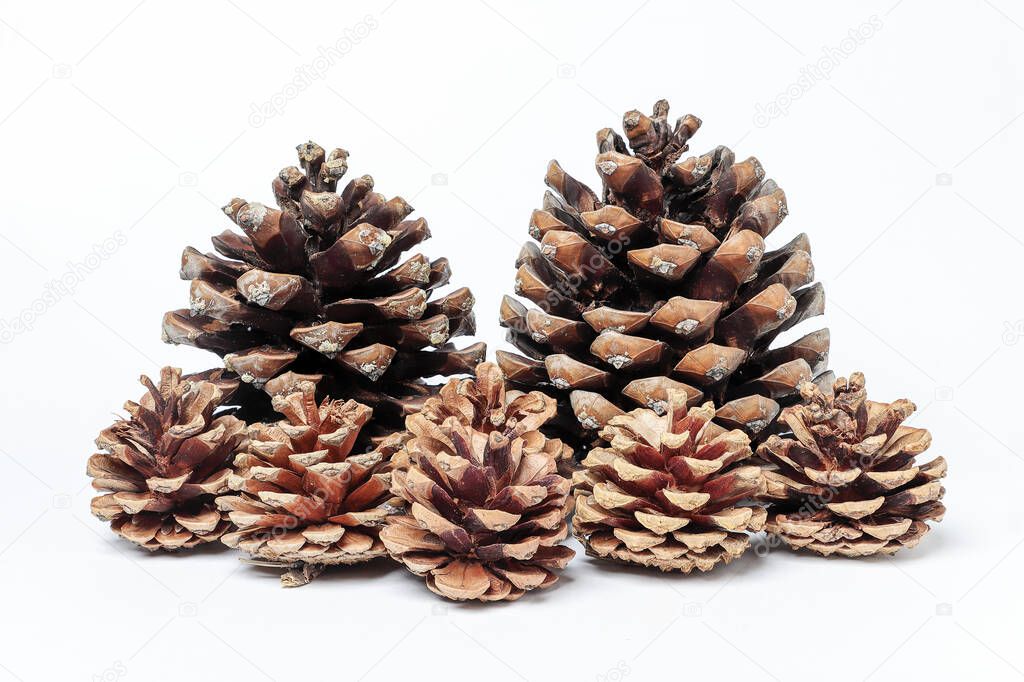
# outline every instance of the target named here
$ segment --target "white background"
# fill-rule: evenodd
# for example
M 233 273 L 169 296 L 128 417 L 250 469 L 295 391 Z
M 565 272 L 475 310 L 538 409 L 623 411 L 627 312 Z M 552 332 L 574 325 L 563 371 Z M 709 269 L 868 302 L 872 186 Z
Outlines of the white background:
M 312 4 L 133 1 L 101 3 L 0 2 L 0 150 L 3 357 L 0 555 L 0 680 L 330 679 L 567 680 L 1016 678 L 1024 675 L 1022 632 L 1024 541 L 1018 482 L 1024 474 L 1020 388 L 1024 326 L 1018 271 L 1024 251 L 1021 212 L 1024 8 L 1007 0 L 947 3 L 908 0 L 825 7 L 819 2 L 461 2 L 431 8 L 414 0 Z M 933 453 L 949 460 L 948 517 L 915 549 L 889 560 L 826 560 L 781 550 L 700 575 L 664 575 L 614 568 L 578 555 L 556 588 L 505 606 L 446 605 L 405 571 L 386 563 L 333 573 L 300 590 L 281 590 L 275 573 L 242 566 L 228 550 L 153 557 L 122 542 L 89 515 L 85 464 L 95 436 L 124 401 L 141 395 L 136 376 L 168 363 L 199 371 L 216 357 L 159 342 L 161 312 L 186 305 L 187 285 L 176 278 L 180 252 L 229 226 L 217 208 L 233 196 L 271 202 L 270 180 L 306 138 L 350 150 L 351 174 L 372 173 L 381 192 L 404 195 L 429 221 L 435 235 L 423 251 L 451 258 L 456 284 L 473 286 L 481 335 L 493 349 L 505 346 L 495 318 L 550 158 L 593 183 L 594 133 L 634 107 L 647 111 L 659 96 L 705 120 L 692 151 L 730 144 L 741 158 L 755 154 L 788 193 L 791 215 L 768 243 L 778 245 L 800 231 L 810 232 L 819 279 L 826 284 L 834 369 L 865 371 L 874 399 L 912 398 L 921 409 L 910 422 L 934 431 Z M 318 73 L 301 92 L 285 88 L 304 66 Z M 344 52 L 325 70 L 317 55 L 341 39 Z M 875 22 L 869 38 L 845 43 L 850 31 Z M 828 79 L 803 74 L 823 59 L 831 69 Z M 107 239 L 123 242 L 99 258 L 90 254 Z M 757 118 L 759 107 L 774 102 L 786 112 Z M 277 103 L 272 116 L 253 117 L 253 107 Z M 54 297 L 48 283 L 63 277 L 69 286 Z

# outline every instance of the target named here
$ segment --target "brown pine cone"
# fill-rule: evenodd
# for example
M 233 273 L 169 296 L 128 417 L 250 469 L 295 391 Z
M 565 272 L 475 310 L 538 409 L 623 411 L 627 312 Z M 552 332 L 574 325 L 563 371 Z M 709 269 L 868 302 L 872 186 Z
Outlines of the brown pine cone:
M 148 391 L 139 401 L 124 403 L 130 419 L 117 421 L 98 435 L 96 445 L 105 452 L 89 457 L 87 472 L 95 489 L 109 492 L 94 498 L 91 503 L 92 514 L 109 523 L 118 535 L 149 550 L 189 548 L 219 539 L 231 525 L 215 507 L 214 498 L 228 489 L 231 456 L 245 440 L 245 424 L 231 414 L 213 415 L 227 402 L 238 387 L 238 382 L 222 379 L 223 369 L 182 377 L 180 368 L 164 367 L 157 387 L 145 375 L 139 379 Z
M 329 565 L 361 563 L 387 554 L 377 535 L 387 515 L 395 509 L 390 506 L 391 456 L 401 442 L 391 438 L 372 452 L 352 454 L 362 428 L 371 419 L 372 409 L 357 402 L 327 399 L 317 405 L 315 378 L 287 373 L 267 383 L 274 394 L 272 404 L 286 418 L 274 424 L 255 424 L 250 427 L 248 448 L 237 455 L 234 462 L 236 473 L 227 480 L 231 489 L 241 494 L 221 496 L 216 503 L 239 529 L 222 537 L 223 542 L 269 564 L 291 569 L 282 576 L 282 585 L 290 587 L 307 583 Z
M 763 507 L 744 505 L 762 493 L 765 485 L 759 467 L 738 465 L 752 455 L 748 436 L 740 430 L 727 431 L 711 422 L 715 412 L 712 403 L 686 410 L 687 394 L 671 390 L 667 414 L 661 415 L 649 409 L 636 409 L 627 414 L 613 417 L 599 434 L 608 445 L 592 449 L 582 463 L 582 469 L 574 474 L 576 513 L 573 520 L 574 533 L 592 556 L 687 573 L 695 567 L 704 572 L 741 555 L 750 544 L 747 531 L 760 531 L 767 515 Z
M 928 430 L 902 425 L 916 408 L 910 401 L 901 399 L 889 404 L 867 400 L 863 373 L 853 373 L 848 380 L 838 378 L 832 391 L 825 392 L 809 382 L 800 388 L 804 403 L 784 409 L 779 420 L 791 430 L 788 437 L 771 436 L 758 450 L 758 455 L 775 467 L 764 474 L 768 482 L 766 497 L 777 501 L 771 505 L 766 529 L 794 549 L 805 548 L 826 556 L 836 554 L 852 557 L 888 554 L 916 545 L 929 529 L 926 520 L 941 521 L 946 509 L 940 501 L 945 491 L 940 481 L 946 474 L 946 463 L 942 456 L 918 466 L 914 459 L 932 444 Z
M 355 399 L 375 407 L 375 422 L 388 415 L 398 429 L 405 414 L 415 410 L 429 391 L 422 378 L 468 372 L 485 356 L 486 346 L 477 343 L 459 351 L 448 340 L 475 331 L 472 293 L 465 287 L 431 300 L 433 291 L 448 284 L 452 273 L 446 258 L 431 261 L 419 254 L 403 259 L 403 254 L 431 236 L 424 218 L 405 219 L 414 209 L 399 197 L 388 199 L 373 190 L 373 178 L 365 174 L 339 189 L 338 182 L 346 174 L 348 153 L 341 148 L 329 152 L 310 141 L 297 147 L 301 170 L 293 165 L 280 171 L 272 186 L 279 209 L 235 198 L 223 210 L 244 234 L 227 230 L 212 240 L 216 254 L 185 248 L 179 276 L 191 281 L 190 308 L 166 312 L 162 327 L 164 340 L 211 350 L 223 356 L 225 366 L 258 388 L 284 370 L 324 375 L 324 394 Z M 245 392 L 243 401 L 250 414 L 260 416 L 266 398 L 258 390 Z
M 527 590 L 549 587 L 557 581 L 555 570 L 564 568 L 576 553 L 560 543 L 568 536 L 567 517 L 572 509 L 569 480 L 557 473 L 558 460 L 571 458 L 571 451 L 559 441 L 546 439 L 537 429 L 555 414 L 555 401 L 540 393 L 506 392 L 504 378 L 495 364 L 485 362 L 476 368 L 476 379 L 450 380 L 435 398 L 428 399 L 422 411 L 406 419 L 411 438 L 406 445 L 406 461 L 393 474 L 393 493 L 410 503 L 410 515 L 389 517 L 380 537 L 391 555 L 416 574 L 425 576 L 428 589 L 448 599 L 490 601 L 519 599 Z
M 720 146 L 701 156 L 682 157 L 701 122 L 690 114 L 670 125 L 667 101 L 656 102 L 651 118 L 635 110 L 624 115 L 625 140 L 609 128 L 599 131 L 596 168 L 604 190 L 599 194 L 565 172 L 555 160 L 548 165 L 543 209 L 534 211 L 530 223 L 531 242 L 525 244 L 516 263 L 515 293 L 540 307 L 529 309 L 514 297 L 504 297 L 500 319 L 521 355 L 498 351 L 498 361 L 510 381 L 529 387 L 545 387 L 560 400 L 559 432 L 576 447 L 587 443 L 610 418 L 639 405 L 664 414 L 669 390 L 685 390 L 690 406 L 712 400 L 718 423 L 757 436 L 773 423 L 782 405 L 796 401 L 796 385 L 825 371 L 829 341 L 828 330 L 815 331 L 787 345 L 771 348 L 778 334 L 824 311 L 824 292 L 815 281 L 809 242 L 804 234 L 770 251 L 766 240 L 787 214 L 785 195 L 754 157 L 738 162 L 731 150 Z

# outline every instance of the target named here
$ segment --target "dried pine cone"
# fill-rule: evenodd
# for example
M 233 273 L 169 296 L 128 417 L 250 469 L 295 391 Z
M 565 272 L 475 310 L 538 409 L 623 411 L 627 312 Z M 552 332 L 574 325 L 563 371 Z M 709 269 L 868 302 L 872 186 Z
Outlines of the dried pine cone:
M 211 350 L 223 356 L 225 366 L 256 387 L 286 370 L 324 375 L 320 388 L 330 396 L 353 398 L 375 407 L 375 422 L 388 415 L 399 429 L 404 415 L 416 409 L 429 391 L 421 378 L 469 372 L 485 355 L 486 346 L 477 343 L 459 351 L 448 340 L 475 331 L 472 295 L 465 287 L 431 300 L 433 291 L 448 284 L 452 272 L 445 257 L 431 261 L 419 254 L 403 259 L 405 252 L 431 236 L 424 218 L 405 219 L 414 209 L 400 197 L 388 199 L 373 190 L 373 178 L 365 175 L 338 187 L 348 167 L 346 150 L 327 151 L 311 141 L 297 147 L 301 167 L 283 168 L 271 184 L 279 209 L 235 198 L 223 210 L 244 234 L 229 230 L 212 239 L 216 255 L 187 247 L 182 256 L 180 276 L 191 281 L 190 308 L 166 312 L 162 327 L 164 340 Z M 257 390 L 244 393 L 244 405 L 252 415 L 260 415 L 266 398 Z
M 290 568 L 282 577 L 283 586 L 305 585 L 328 565 L 361 563 L 387 554 L 377 535 L 389 511 L 390 461 L 397 442 L 392 438 L 371 452 L 352 454 L 362 427 L 371 419 L 372 409 L 357 402 L 327 399 L 317 405 L 315 382 L 309 377 L 287 373 L 267 383 L 267 388 L 275 393 L 271 404 L 286 418 L 274 424 L 255 424 L 249 428 L 249 447 L 235 458 L 236 473 L 228 481 L 230 488 L 242 494 L 221 496 L 216 503 L 239 529 L 222 537 L 225 544 L 238 548 L 270 565 Z
M 87 472 L 95 489 L 109 492 L 94 498 L 91 504 L 92 514 L 109 523 L 113 531 L 122 537 L 149 550 L 189 548 L 219 539 L 231 525 L 216 508 L 214 498 L 227 490 L 231 455 L 244 440 L 245 424 L 230 414 L 214 415 L 227 402 L 238 387 L 238 382 L 222 379 L 223 369 L 183 377 L 179 368 L 164 367 L 157 387 L 144 375 L 140 380 L 148 392 L 137 402 L 128 402 L 123 406 L 130 416 L 128 420 L 119 420 L 98 435 L 95 445 L 106 452 L 92 455 L 88 461 Z
M 411 438 L 406 445 L 407 460 L 393 473 L 393 492 L 409 502 L 411 515 L 390 517 L 380 536 L 392 557 L 406 565 L 415 574 L 425 576 L 428 589 L 448 599 L 490 601 L 519 599 L 527 590 L 549 587 L 558 580 L 555 570 L 564 568 L 575 552 L 560 544 L 568 535 L 567 517 L 572 509 L 569 480 L 557 473 L 558 460 L 571 457 L 571 451 L 559 441 L 546 439 L 537 429 L 555 414 L 555 401 L 540 393 L 506 392 L 503 376 L 495 364 L 483 363 L 476 368 L 476 380 L 450 380 L 435 398 L 428 399 L 422 411 L 406 419 Z
M 905 547 L 914 547 L 929 530 L 926 520 L 941 521 L 946 509 L 940 501 L 945 491 L 940 481 L 946 474 L 946 462 L 941 456 L 923 465 L 915 465 L 915 458 L 932 444 L 928 430 L 902 425 L 916 408 L 912 402 L 902 399 L 889 404 L 867 400 L 864 375 L 856 372 L 848 379 L 838 379 L 829 393 L 808 382 L 800 388 L 804 403 L 784 409 L 779 421 L 788 426 L 792 437 L 771 436 L 758 450 L 758 455 L 776 467 L 765 472 L 768 498 L 778 500 L 771 507 L 766 529 L 794 549 L 805 548 L 821 554 L 860 557 L 878 553 L 892 554 Z
M 574 533 L 592 556 L 687 573 L 695 567 L 704 572 L 741 555 L 750 544 L 746 531 L 760 531 L 767 515 L 763 507 L 742 505 L 762 494 L 765 484 L 758 467 L 736 465 L 752 455 L 748 436 L 740 430 L 727 431 L 711 422 L 715 412 L 712 403 L 686 410 L 686 393 L 670 390 L 668 412 L 663 416 L 649 409 L 636 409 L 626 415 L 614 416 L 599 434 L 608 446 L 591 449 L 574 478 L 577 510 L 573 520 Z
M 669 123 L 667 101 L 656 102 L 652 117 L 633 110 L 624 116 L 625 140 L 610 129 L 600 130 L 595 165 L 604 188 L 600 195 L 564 171 L 555 160 L 548 165 L 543 209 L 534 211 L 530 223 L 531 242 L 525 244 L 517 260 L 515 293 L 540 307 L 531 309 L 508 295 L 501 306 L 501 323 L 509 329 L 509 339 L 524 355 L 498 352 L 498 361 L 509 380 L 528 387 L 545 387 L 560 400 L 559 432 L 576 445 L 583 445 L 612 417 L 639 405 L 664 414 L 669 390 L 685 390 L 690 406 L 713 400 L 717 423 L 757 436 L 773 423 L 781 406 L 796 400 L 796 385 L 825 371 L 829 341 L 828 330 L 814 331 L 787 345 L 770 348 L 780 333 L 824 311 L 824 292 L 815 281 L 808 238 L 802 234 L 778 248 L 769 251 L 765 241 L 787 214 L 785 195 L 754 157 L 738 162 L 731 150 L 720 146 L 701 156 L 682 157 L 701 122 L 691 114 Z

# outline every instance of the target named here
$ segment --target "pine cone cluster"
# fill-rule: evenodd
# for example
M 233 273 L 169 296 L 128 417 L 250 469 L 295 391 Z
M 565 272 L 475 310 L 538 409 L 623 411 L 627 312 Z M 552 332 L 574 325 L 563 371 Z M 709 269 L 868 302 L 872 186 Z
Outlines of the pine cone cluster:
M 571 451 L 558 440 L 549 440 L 537 430 L 555 414 L 555 401 L 541 393 L 506 392 L 503 376 L 495 364 L 483 363 L 476 368 L 476 379 L 450 380 L 436 397 L 429 399 L 421 412 L 406 419 L 411 438 L 406 445 L 405 462 L 393 473 L 393 492 L 409 504 L 409 515 L 389 517 L 380 538 L 392 556 L 415 574 L 425 576 L 427 588 L 448 599 L 490 601 L 519 599 L 528 590 L 548 587 L 557 581 L 557 574 L 574 556 L 573 550 L 560 544 L 569 534 L 567 519 L 572 509 L 569 480 L 557 473 L 558 460 L 571 456 Z
M 423 579 L 432 592 L 451 600 L 506 601 L 554 584 L 576 552 L 564 544 L 571 530 L 591 557 L 668 571 L 709 571 L 744 554 L 759 530 L 793 548 L 860 558 L 915 546 L 943 514 L 945 459 L 916 463 L 931 442 L 929 431 L 903 424 L 916 408 L 910 401 L 870 402 L 861 373 L 837 380 L 827 367 L 830 338 L 826 328 L 782 344 L 778 336 L 825 309 L 805 234 L 769 251 L 765 241 L 787 215 L 786 196 L 753 157 L 739 162 L 726 146 L 699 156 L 685 155 L 701 121 L 690 114 L 670 125 L 664 99 L 650 117 L 633 110 L 624 116 L 625 139 L 608 128 L 599 132 L 595 166 L 603 187 L 596 193 L 551 161 L 543 207 L 530 217 L 530 240 L 518 254 L 515 293 L 537 307 L 504 296 L 499 316 L 519 354 L 499 351 L 491 364 L 481 342 L 457 349 L 450 339 L 475 333 L 474 298 L 466 287 L 436 296 L 452 277 L 447 259 L 404 255 L 431 235 L 404 200 L 375 193 L 370 175 L 338 185 L 348 170 L 347 151 L 299 144 L 299 165 L 282 169 L 272 183 L 277 209 L 235 198 L 223 210 L 240 229 L 213 237 L 214 254 L 186 248 L 179 275 L 190 282 L 190 306 L 164 314 L 163 340 L 210 350 L 223 357 L 224 368 L 189 375 L 165 366 L 157 384 L 142 376 L 146 393 L 98 437 L 86 470 L 99 494 L 90 509 L 118 535 L 150 551 L 188 549 L 218 540 L 245 553 L 247 562 L 283 569 L 283 586 L 305 585 L 327 567 L 389 557 Z M 473 373 L 438 384 L 433 377 Z
M 224 542 L 268 563 L 291 569 L 281 578 L 284 585 L 290 587 L 307 583 L 327 565 L 362 563 L 386 555 L 378 535 L 385 518 L 394 508 L 388 504 L 394 439 L 371 452 L 353 454 L 361 428 L 370 420 L 373 410 L 353 400 L 316 400 L 316 384 L 307 378 L 286 373 L 267 383 L 275 393 L 272 406 L 286 418 L 274 424 L 253 424 L 249 429 L 249 446 L 234 459 L 235 471 L 228 479 L 228 487 L 241 494 L 218 497 L 217 505 L 239 529 L 222 537 Z
M 524 355 L 498 352 L 498 362 L 510 380 L 531 387 L 542 387 L 560 396 L 563 409 L 579 420 L 579 425 L 562 426 L 576 443 L 637 404 L 665 414 L 670 391 L 684 391 L 691 406 L 711 399 L 716 407 L 715 421 L 756 436 L 775 420 L 781 403 L 795 399 L 797 385 L 821 373 L 827 364 L 829 332 L 822 329 L 776 349 L 769 346 L 780 333 L 824 311 L 824 290 L 815 280 L 806 234 L 770 251 L 764 241 L 787 215 L 785 195 L 754 157 L 738 162 L 730 149 L 720 146 L 701 156 L 682 157 L 701 122 L 690 114 L 670 125 L 667 102 L 661 100 L 650 117 L 633 110 L 624 116 L 625 140 L 608 128 L 597 133 L 599 151 L 595 165 L 604 187 L 600 195 L 564 171 L 555 160 L 548 167 L 543 208 L 532 214 L 529 230 L 536 242 L 527 242 L 517 260 L 515 293 L 540 306 L 529 309 L 513 297 L 504 297 L 500 322 L 509 329 L 509 339 Z
M 940 501 L 945 491 L 940 481 L 946 474 L 946 463 L 942 456 L 919 466 L 914 460 L 932 444 L 929 431 L 902 424 L 917 409 L 908 399 L 884 403 L 867 400 L 863 373 L 836 380 L 833 390 L 826 393 L 810 382 L 801 387 L 804 403 L 784 409 L 780 418 L 790 432 L 786 437 L 774 435 L 759 447 L 757 454 L 775 467 L 763 473 L 767 481 L 766 496 L 775 501 L 765 529 L 795 549 L 804 548 L 827 556 L 833 554 L 854 557 L 894 553 L 905 547 L 914 547 L 929 530 L 928 520 L 941 521 L 946 509 Z
M 147 391 L 138 402 L 130 401 L 123 405 L 130 418 L 120 419 L 100 433 L 95 444 L 103 451 L 88 458 L 87 472 L 95 489 L 106 492 L 92 499 L 91 512 L 122 537 L 149 550 L 177 550 L 218 540 L 231 525 L 216 508 L 215 497 L 227 490 L 232 455 L 245 438 L 245 424 L 231 414 L 214 414 L 225 405 L 238 387 L 238 381 L 224 379 L 222 369 L 183 377 L 179 368 L 164 367 L 157 386 L 146 376 L 139 378 Z
M 244 233 L 227 230 L 212 240 L 216 255 L 187 247 L 182 255 L 181 278 L 191 281 L 190 308 L 170 311 L 163 317 L 164 340 L 211 350 L 223 356 L 225 367 L 257 387 L 286 370 L 324 375 L 323 389 L 332 396 L 352 397 L 377 408 L 378 417 L 392 415 L 397 423 L 429 392 L 421 378 L 469 372 L 485 355 L 486 347 L 479 343 L 458 351 L 448 340 L 475 331 L 472 293 L 465 287 L 431 301 L 431 291 L 448 284 L 452 274 L 447 260 L 414 255 L 399 263 L 405 252 L 431 236 L 424 219 L 407 219 L 413 208 L 400 197 L 388 199 L 373 190 L 373 179 L 366 174 L 337 189 L 348 168 L 348 153 L 341 148 L 329 152 L 311 141 L 297 147 L 301 170 L 293 165 L 282 169 L 272 183 L 277 209 L 235 197 L 223 210 Z
M 763 493 L 765 484 L 758 467 L 743 463 L 752 456 L 749 437 L 740 430 L 727 431 L 712 422 L 715 412 L 711 402 L 686 410 L 687 393 L 670 390 L 665 415 L 643 407 L 612 418 L 599 434 L 605 446 L 591 449 L 574 476 L 576 511 L 573 524 L 575 535 L 592 556 L 657 568 L 663 571 L 708 571 L 741 555 L 749 545 L 748 531 L 761 531 L 767 517 L 764 507 L 747 504 Z

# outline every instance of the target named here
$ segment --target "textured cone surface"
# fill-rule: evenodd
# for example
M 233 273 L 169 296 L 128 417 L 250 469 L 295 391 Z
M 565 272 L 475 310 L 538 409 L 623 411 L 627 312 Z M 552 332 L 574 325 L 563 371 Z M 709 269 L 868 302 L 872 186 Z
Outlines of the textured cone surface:
M 326 399 L 317 404 L 315 383 L 303 377 L 285 373 L 275 381 L 288 382 L 273 399 L 273 407 L 286 418 L 275 424 L 255 424 L 249 428 L 249 446 L 234 459 L 236 473 L 227 480 L 231 489 L 239 494 L 220 496 L 216 502 L 238 529 L 222 537 L 224 544 L 241 549 L 256 558 L 285 565 L 318 566 L 361 563 L 387 554 L 378 536 L 387 514 L 395 508 L 390 505 L 391 457 L 400 442 L 393 438 L 369 453 L 353 452 L 361 429 L 371 417 L 372 409 L 355 401 Z M 306 582 L 317 571 L 305 570 Z
M 409 515 L 390 517 L 380 536 L 390 554 L 417 575 L 425 576 L 428 588 L 449 600 L 516 600 L 529 590 L 548 587 L 557 581 L 557 573 L 574 555 L 573 550 L 560 544 L 568 535 L 567 517 L 571 511 L 570 481 L 556 472 L 559 460 L 571 458 L 571 450 L 558 440 L 549 440 L 537 430 L 556 413 L 555 401 L 541 393 L 506 392 L 501 370 L 489 362 L 477 366 L 475 380 L 450 380 L 437 397 L 427 400 L 422 411 L 406 419 L 410 438 L 393 475 L 393 492 L 409 504 Z
M 758 455 L 773 467 L 764 474 L 767 480 L 766 497 L 773 500 L 766 529 L 795 549 L 804 548 L 825 555 L 866 556 L 878 553 L 889 554 L 917 544 L 929 529 L 928 520 L 940 521 L 944 514 L 942 478 L 946 475 L 946 462 L 941 456 L 923 465 L 914 461 L 932 443 L 928 430 L 902 425 L 916 407 L 905 399 L 886 404 L 867 400 L 863 374 L 855 373 L 848 379 L 838 379 L 830 392 L 808 383 L 800 389 L 805 402 L 784 409 L 780 419 L 791 432 L 785 437 L 774 435 L 759 447 Z
M 561 407 L 589 432 L 598 429 L 612 417 L 639 405 L 664 414 L 670 390 L 686 391 L 691 406 L 711 399 L 718 410 L 716 422 L 757 435 L 773 422 L 782 404 L 795 399 L 796 385 L 825 371 L 829 341 L 828 330 L 819 330 L 783 347 L 770 348 L 778 334 L 823 311 L 824 293 L 814 279 L 809 243 L 805 234 L 774 250 L 766 250 L 765 240 L 787 214 L 785 195 L 754 158 L 738 162 L 730 150 L 721 146 L 699 157 L 681 158 L 701 121 L 689 114 L 672 126 L 667 122 L 668 104 L 659 100 L 651 118 L 633 110 L 623 118 L 627 141 L 609 129 L 599 131 L 596 167 L 604 188 L 600 196 L 551 161 L 543 209 L 533 212 L 529 230 L 535 241 L 526 243 L 517 262 L 515 293 L 540 307 L 531 309 L 512 296 L 504 298 L 500 322 L 509 329 L 509 339 L 524 355 L 498 352 L 499 363 L 510 380 L 528 386 L 547 386 L 560 397 Z
M 373 404 L 379 418 L 386 412 L 400 425 L 402 414 L 413 410 L 428 392 L 420 378 L 469 372 L 486 354 L 482 343 L 458 351 L 448 339 L 475 332 L 472 294 L 465 287 L 439 297 L 431 293 L 448 283 L 451 275 L 447 259 L 427 260 L 423 255 L 404 256 L 406 251 L 431 236 L 424 219 L 406 219 L 413 209 L 401 198 L 388 199 L 374 191 L 370 175 L 354 179 L 338 190 L 338 183 L 347 170 L 347 152 L 338 148 L 329 153 L 311 141 L 297 147 L 301 166 L 284 168 L 272 182 L 278 209 L 235 198 L 223 210 L 243 232 L 226 231 L 212 240 L 216 254 L 185 248 L 180 276 L 191 281 L 190 307 L 165 313 L 162 332 L 165 341 L 208 349 L 222 355 L 226 367 L 257 387 L 286 370 L 325 375 L 325 392 Z
M 245 424 L 231 414 L 213 415 L 234 393 L 238 386 L 237 380 L 223 380 L 223 369 L 183 377 L 179 368 L 164 367 L 161 372 L 159 384 L 155 386 L 147 376 L 140 379 L 148 392 L 137 402 L 127 402 L 124 407 L 131 417 L 116 422 L 97 437 L 96 444 L 103 452 L 92 455 L 88 461 L 87 472 L 95 489 L 107 492 L 91 500 L 92 513 L 109 524 L 118 535 L 149 550 L 189 548 L 219 539 L 229 528 L 230 522 L 216 509 L 215 497 L 227 491 L 231 456 L 245 440 Z
M 742 464 L 752 454 L 748 435 L 738 429 L 727 431 L 712 422 L 714 407 L 709 403 L 686 410 L 687 394 L 673 390 L 668 397 L 669 408 L 664 416 L 643 407 L 612 418 L 599 434 L 606 446 L 591 449 L 573 478 L 577 509 L 573 521 L 574 533 L 592 556 L 638 564 L 666 571 L 708 571 L 741 555 L 749 545 L 748 531 L 761 531 L 766 515 L 764 508 L 747 504 L 765 491 L 759 467 Z

